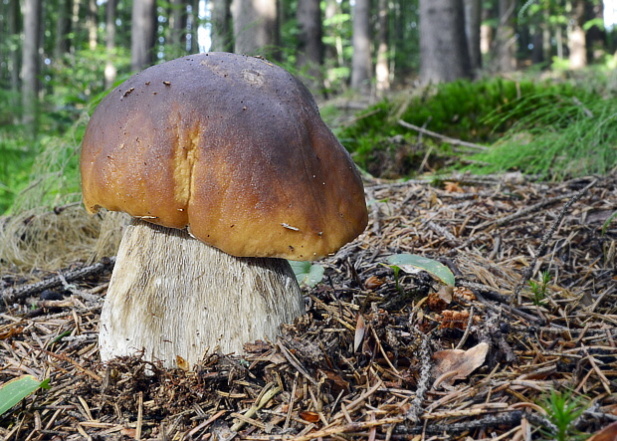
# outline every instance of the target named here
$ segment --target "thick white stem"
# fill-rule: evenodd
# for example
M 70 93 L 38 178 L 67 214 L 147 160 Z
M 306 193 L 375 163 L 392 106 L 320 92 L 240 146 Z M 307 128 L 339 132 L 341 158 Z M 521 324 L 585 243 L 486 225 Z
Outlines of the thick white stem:
M 304 312 L 302 295 L 288 262 L 280 259 L 252 258 L 236 258 L 193 239 L 184 231 L 165 228 L 135 219 L 125 230 L 101 315 L 99 340 L 101 356 L 104 361 L 119 356 L 136 354 L 142 351 L 146 360 L 161 360 L 166 367 L 174 367 L 179 356 L 192 366 L 209 351 L 217 349 L 225 353 L 242 353 L 244 343 L 262 339 L 274 340 L 281 324 L 290 322 Z

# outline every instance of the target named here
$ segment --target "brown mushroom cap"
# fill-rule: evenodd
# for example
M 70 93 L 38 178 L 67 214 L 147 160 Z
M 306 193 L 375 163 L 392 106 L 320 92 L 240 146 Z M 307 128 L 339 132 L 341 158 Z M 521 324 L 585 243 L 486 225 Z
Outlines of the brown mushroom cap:
M 89 212 L 96 212 L 100 207 L 123 212 L 162 226 L 180 229 L 187 228 L 194 237 L 229 254 L 240 257 L 276 257 L 297 260 L 312 260 L 332 253 L 361 233 L 367 224 L 367 214 L 361 179 L 349 155 L 321 119 L 315 102 L 305 87 L 286 71 L 262 59 L 224 53 L 209 53 L 181 58 L 152 67 L 132 77 L 109 94 L 100 104 L 91 118 L 82 145 L 81 167 L 84 204 Z

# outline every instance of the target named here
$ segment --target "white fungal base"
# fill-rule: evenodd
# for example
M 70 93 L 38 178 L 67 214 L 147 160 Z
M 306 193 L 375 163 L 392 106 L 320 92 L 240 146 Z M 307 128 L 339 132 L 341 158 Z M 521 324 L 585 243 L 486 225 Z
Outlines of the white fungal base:
M 191 238 L 186 232 L 162 227 L 135 219 L 125 230 L 101 315 L 99 340 L 101 357 L 103 361 L 119 356 L 138 354 L 142 351 L 146 360 L 161 360 L 166 367 L 175 367 L 179 356 L 191 367 L 208 353 L 217 349 L 224 353 L 242 353 L 244 343 L 262 339 L 275 340 L 281 324 L 292 322 L 294 318 L 304 313 L 302 294 L 288 262 L 280 259 L 252 258 L 236 258 Z

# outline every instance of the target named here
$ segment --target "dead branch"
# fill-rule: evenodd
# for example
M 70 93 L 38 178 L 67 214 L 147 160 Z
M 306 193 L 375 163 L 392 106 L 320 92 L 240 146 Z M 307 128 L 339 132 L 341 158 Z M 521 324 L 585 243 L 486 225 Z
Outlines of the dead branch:
M 60 286 L 64 283 L 84 278 L 112 268 L 115 261 L 115 257 L 111 257 L 100 262 L 76 270 L 66 271 L 55 276 L 41 281 L 3 290 L 0 296 L 3 302 L 0 306 L 1 309 L 3 305 L 23 300 L 27 297 L 42 291 Z
M 398 123 L 402 126 L 441 140 L 445 142 L 454 146 L 462 146 L 470 148 L 475 150 L 484 151 L 488 150 L 488 147 L 481 145 L 460 140 L 448 137 L 429 130 L 404 121 L 399 119 Z

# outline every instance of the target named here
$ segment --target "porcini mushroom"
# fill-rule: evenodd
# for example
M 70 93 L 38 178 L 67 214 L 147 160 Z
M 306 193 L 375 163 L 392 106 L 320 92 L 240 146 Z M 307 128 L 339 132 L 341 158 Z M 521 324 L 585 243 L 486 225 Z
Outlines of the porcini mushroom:
M 288 72 L 262 59 L 224 53 L 209 53 L 185 57 L 148 68 L 116 88 L 99 104 L 90 121 L 82 143 L 81 168 L 84 205 L 90 213 L 102 208 L 129 213 L 134 218 L 123 236 L 101 316 L 99 341 L 102 360 L 142 352 L 147 360 L 162 360 L 166 366 L 174 366 L 179 359 L 193 366 L 209 350 L 242 353 L 244 343 L 260 339 L 275 339 L 281 323 L 288 323 L 304 312 L 302 295 L 287 260 L 316 260 L 332 253 L 364 231 L 368 219 L 361 180 L 351 158 L 319 116 L 318 108 L 308 90 Z

